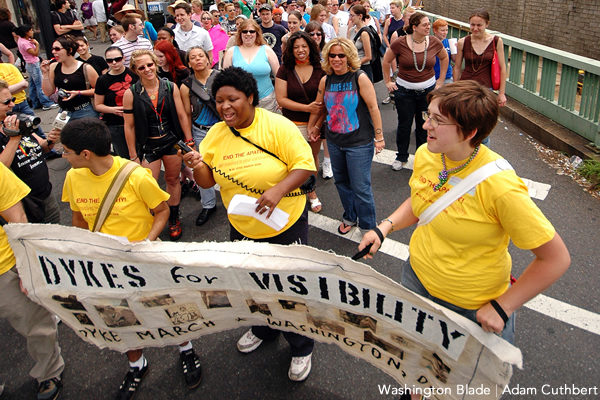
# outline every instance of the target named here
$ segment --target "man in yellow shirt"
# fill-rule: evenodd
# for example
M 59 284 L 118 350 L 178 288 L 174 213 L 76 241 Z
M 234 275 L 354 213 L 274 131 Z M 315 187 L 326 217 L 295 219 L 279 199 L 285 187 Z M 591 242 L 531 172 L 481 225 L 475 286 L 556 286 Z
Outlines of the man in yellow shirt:
M 0 225 L 0 318 L 5 318 L 17 332 L 24 336 L 27 341 L 27 349 L 35 364 L 29 374 L 39 382 L 37 400 L 52 400 L 58 398 L 62 385 L 61 377 L 64 367 L 64 363 L 58 343 L 56 322 L 48 311 L 32 301 L 21 291 L 19 277 L 15 267 L 16 261 L 4 230 Z M 26 223 L 27 219 L 20 200 L 28 194 L 30 189 L 10 171 L 7 167 L 0 163 L 0 216 L 9 223 Z
M 63 156 L 71 164 L 72 169 L 68 171 L 64 183 L 62 200 L 69 203 L 72 213 L 72 225 L 80 228 L 92 230 L 101 204 L 115 177 L 123 165 L 132 161 L 110 155 L 111 136 L 107 127 L 103 122 L 93 118 L 84 118 L 67 123 L 61 132 L 60 139 L 64 148 Z M 149 170 L 140 167 L 134 169 L 127 180 L 108 216 L 100 228 L 100 232 L 117 236 L 126 237 L 129 241 L 156 240 L 166 224 L 170 214 L 167 202 L 169 195 L 161 189 Z M 119 390 L 118 399 L 131 399 L 134 395 L 148 369 L 148 363 L 141 350 L 127 351 L 130 368 Z M 200 362 L 192 347 L 191 341 L 179 346 L 180 350 L 180 360 L 187 386 L 192 389 L 200 385 L 201 375 Z

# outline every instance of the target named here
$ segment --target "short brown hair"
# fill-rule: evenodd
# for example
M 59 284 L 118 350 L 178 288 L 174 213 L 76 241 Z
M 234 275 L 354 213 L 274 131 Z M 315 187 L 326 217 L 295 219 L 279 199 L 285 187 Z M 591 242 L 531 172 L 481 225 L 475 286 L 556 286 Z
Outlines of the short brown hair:
M 455 122 L 459 128 L 460 134 L 465 137 L 476 129 L 476 134 L 470 141 L 471 146 L 476 147 L 489 135 L 497 123 L 499 112 L 499 108 L 496 96 L 492 91 L 475 81 L 471 80 L 465 80 L 448 84 L 431 92 L 427 96 L 428 103 L 434 100 L 439 100 L 438 108 L 441 114 Z
M 121 25 L 126 33 L 127 32 L 129 31 L 129 26 L 131 25 L 135 25 L 136 23 L 136 19 L 141 19 L 139 15 L 134 13 L 127 13 L 121 20 Z
M 242 22 L 236 32 L 236 44 L 241 47 L 242 43 L 242 30 L 250 28 L 256 31 L 255 42 L 254 42 L 256 46 L 260 46 L 266 44 L 266 43 L 263 37 L 262 31 L 259 25 L 255 20 L 251 18 L 252 19 L 247 19 Z

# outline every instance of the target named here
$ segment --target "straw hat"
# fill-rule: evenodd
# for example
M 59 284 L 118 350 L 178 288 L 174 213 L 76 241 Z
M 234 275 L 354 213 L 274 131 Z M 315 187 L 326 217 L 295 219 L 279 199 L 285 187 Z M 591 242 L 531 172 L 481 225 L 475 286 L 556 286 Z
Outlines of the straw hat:
M 134 5 L 127 4 L 123 6 L 121 10 L 115 13 L 114 16 L 117 20 L 121 20 L 123 16 L 130 13 L 137 14 L 141 17 L 143 18 L 144 17 L 144 13 L 140 10 L 136 9 Z
M 167 7 L 168 12 L 172 15 L 174 15 L 175 12 L 174 7 L 179 4 L 186 3 L 190 4 L 185 0 L 177 0 L 172 4 Z

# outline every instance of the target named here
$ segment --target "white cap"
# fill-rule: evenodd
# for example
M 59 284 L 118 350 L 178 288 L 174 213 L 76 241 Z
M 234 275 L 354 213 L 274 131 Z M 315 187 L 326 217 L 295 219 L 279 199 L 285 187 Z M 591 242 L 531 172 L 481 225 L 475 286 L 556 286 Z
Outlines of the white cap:
M 216 4 L 214 4 L 209 7 L 209 12 L 214 11 L 218 11 L 218 8 Z

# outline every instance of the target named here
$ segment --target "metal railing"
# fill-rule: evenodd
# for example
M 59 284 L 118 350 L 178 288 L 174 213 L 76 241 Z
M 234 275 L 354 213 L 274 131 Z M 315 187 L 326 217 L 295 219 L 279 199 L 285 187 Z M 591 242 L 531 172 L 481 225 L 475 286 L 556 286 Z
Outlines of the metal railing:
M 503 39 L 507 69 L 506 95 L 553 120 L 590 141 L 593 148 L 600 151 L 600 61 L 559 50 L 498 32 L 489 31 Z M 469 34 L 469 24 L 426 12 L 432 22 L 440 17 L 449 23 L 449 38 L 461 38 Z

